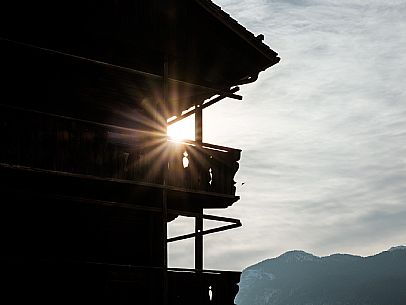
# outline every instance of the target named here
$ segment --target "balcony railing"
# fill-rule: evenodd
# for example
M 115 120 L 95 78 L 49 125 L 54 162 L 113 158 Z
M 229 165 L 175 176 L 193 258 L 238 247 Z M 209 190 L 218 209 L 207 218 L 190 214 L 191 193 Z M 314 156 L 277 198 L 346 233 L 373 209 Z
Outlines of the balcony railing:
M 184 304 L 213 305 L 234 305 L 234 299 L 238 292 L 238 283 L 240 279 L 240 272 L 210 271 L 199 271 L 184 269 L 174 269 L 169 270 L 168 277 L 169 304 Z
M 238 162 L 240 155 L 239 150 L 204 143 L 198 146 L 195 142 L 173 142 L 164 137 L 159 137 L 149 132 L 69 118 L 43 113 L 12 108 L 5 106 L 1 106 L 0 119 L 0 136 L 2 140 L 2 148 L 0 152 L 0 163 L 33 167 L 55 171 L 142 182 L 171 186 L 196 191 L 202 191 L 230 195 L 235 195 L 234 177 L 239 167 Z M 168 170 L 164 180 L 164 170 L 166 165 Z
M 139 267 L 86 262 L 73 262 L 65 261 L 57 262 L 26 260 L 13 261 L 1 259 L 2 272 L 0 277 L 4 282 L 1 299 L 7 300 L 12 299 L 17 305 L 41 300 L 41 304 L 79 304 L 83 303 L 96 304 L 133 304 L 156 305 L 162 304 L 175 305 L 234 305 L 234 300 L 238 290 L 238 283 L 240 279 L 240 272 L 222 271 L 198 271 L 191 269 L 170 269 L 166 271 L 158 267 Z M 163 289 L 164 283 L 164 272 L 166 272 L 167 289 Z

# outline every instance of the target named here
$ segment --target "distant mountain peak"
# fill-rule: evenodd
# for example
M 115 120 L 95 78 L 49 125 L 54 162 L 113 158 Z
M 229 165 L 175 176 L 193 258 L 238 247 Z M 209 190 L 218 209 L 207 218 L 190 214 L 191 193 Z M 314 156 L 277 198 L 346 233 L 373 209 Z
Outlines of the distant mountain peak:
M 406 246 L 404 245 L 398 245 L 400 246 L 395 246 L 391 247 L 388 251 L 392 252 L 391 251 L 406 250 Z
M 301 250 L 291 250 L 293 251 L 289 251 L 281 255 L 276 259 L 281 260 L 282 260 L 286 262 L 296 262 L 311 261 L 315 261 L 321 258 L 314 256 L 314 255 Z
M 362 259 L 362 257 L 357 255 L 346 254 L 342 253 L 336 253 L 321 258 L 325 261 L 353 261 Z

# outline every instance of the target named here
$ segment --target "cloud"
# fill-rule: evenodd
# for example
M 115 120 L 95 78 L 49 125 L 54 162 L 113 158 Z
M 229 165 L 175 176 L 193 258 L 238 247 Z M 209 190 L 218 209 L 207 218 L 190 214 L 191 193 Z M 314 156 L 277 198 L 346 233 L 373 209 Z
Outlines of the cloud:
M 216 0 L 217 4 L 255 34 L 263 33 L 267 44 L 281 55 L 281 63 L 261 73 L 258 82 L 243 87 L 244 102 L 225 101 L 205 111 L 205 141 L 243 149 L 237 187 L 241 200 L 227 210 L 217 213 L 241 218 L 244 226 L 236 231 L 216 234 L 206 240 L 206 268 L 241 269 L 248 265 L 291 249 L 301 249 L 320 255 L 341 252 L 369 255 L 406 241 L 406 218 L 404 206 L 406 199 L 406 93 L 404 86 L 406 74 L 406 1 L 316 0 L 299 1 L 253 0 Z

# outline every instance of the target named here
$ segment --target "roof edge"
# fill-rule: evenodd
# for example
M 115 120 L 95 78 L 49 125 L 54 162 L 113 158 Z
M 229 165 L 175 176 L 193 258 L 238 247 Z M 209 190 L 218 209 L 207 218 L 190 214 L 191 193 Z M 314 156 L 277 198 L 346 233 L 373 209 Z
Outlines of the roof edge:
M 221 7 L 217 5 L 210 0 L 195 0 L 196 4 L 197 3 L 218 20 L 223 24 L 234 32 L 263 55 L 271 62 L 265 69 L 278 63 L 280 60 L 277 53 L 270 48 L 269 46 L 262 42 L 263 37 L 262 33 L 256 36 L 239 23 L 227 13 L 221 9 Z

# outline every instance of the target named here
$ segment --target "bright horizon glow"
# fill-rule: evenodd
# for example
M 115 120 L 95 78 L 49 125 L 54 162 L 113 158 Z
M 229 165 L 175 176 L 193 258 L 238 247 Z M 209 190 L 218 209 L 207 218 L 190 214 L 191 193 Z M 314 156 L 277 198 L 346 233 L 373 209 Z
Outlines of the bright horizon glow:
M 194 115 L 191 115 L 191 116 L 184 119 L 167 127 L 167 136 L 174 140 L 178 141 L 187 140 L 193 140 L 195 139 L 194 132 Z

